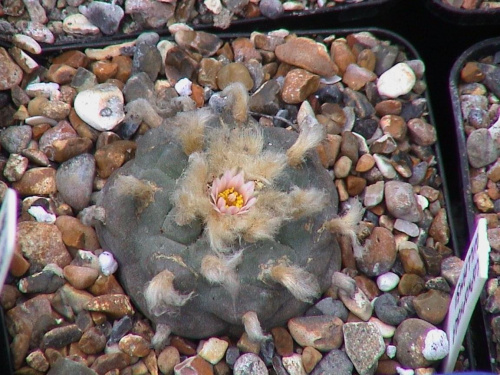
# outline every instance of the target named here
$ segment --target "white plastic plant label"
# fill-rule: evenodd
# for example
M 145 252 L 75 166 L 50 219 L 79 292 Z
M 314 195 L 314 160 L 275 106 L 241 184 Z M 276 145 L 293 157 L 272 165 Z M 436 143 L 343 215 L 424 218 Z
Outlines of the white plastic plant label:
M 2 290 L 11 262 L 13 256 L 15 245 L 17 221 L 17 197 L 15 191 L 12 189 L 8 189 L 5 195 L 0 211 L 0 291 Z
M 443 370 L 445 373 L 453 371 L 467 329 L 469 325 L 471 316 L 480 296 L 481 292 L 488 277 L 489 256 L 490 248 L 489 242 L 487 236 L 487 223 L 486 219 L 482 218 L 478 222 L 466 256 L 461 274 L 459 278 L 452 297 L 449 308 L 446 325 L 446 331 L 449 343 L 449 353 L 443 363 Z

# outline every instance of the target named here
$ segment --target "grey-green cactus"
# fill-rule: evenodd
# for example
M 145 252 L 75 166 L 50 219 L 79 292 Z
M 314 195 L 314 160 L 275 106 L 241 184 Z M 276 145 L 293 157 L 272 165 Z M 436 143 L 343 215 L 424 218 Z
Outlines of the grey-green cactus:
M 338 198 L 331 176 L 322 166 L 314 149 L 324 136 L 322 126 L 308 113 L 307 103 L 299 113 L 300 132 L 279 128 L 263 128 L 246 115 L 246 91 L 238 85 L 232 85 L 221 94 L 231 102 L 229 115 L 206 108 L 178 115 L 139 139 L 136 156 L 111 176 L 100 195 L 97 205 L 104 209 L 105 217 L 96 227 L 103 248 L 113 253 L 119 264 L 119 276 L 122 284 L 138 307 L 155 323 L 167 325 L 173 333 L 192 338 L 200 338 L 223 333 L 252 330 L 254 338 L 261 330 L 248 328 L 258 321 L 264 330 L 283 324 L 290 318 L 301 314 L 330 286 L 332 274 L 340 269 L 340 252 L 332 228 L 339 230 L 337 223 Z

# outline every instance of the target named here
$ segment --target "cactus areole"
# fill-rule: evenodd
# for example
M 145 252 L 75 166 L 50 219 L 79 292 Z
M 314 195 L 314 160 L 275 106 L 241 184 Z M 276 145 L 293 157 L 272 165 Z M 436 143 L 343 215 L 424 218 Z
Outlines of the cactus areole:
M 301 124 L 301 132 L 280 128 L 262 128 L 251 118 L 229 124 L 207 108 L 169 118 L 161 127 L 150 130 L 139 139 L 135 158 L 114 172 L 99 195 L 97 204 L 105 210 L 105 219 L 95 225 L 103 248 L 111 252 L 119 262 L 118 277 L 137 307 L 156 324 L 167 324 L 173 333 L 192 338 L 199 338 L 226 333 L 240 333 L 244 328 L 243 316 L 248 312 L 254 312 L 264 330 L 285 324 L 288 319 L 300 315 L 330 286 L 332 274 L 340 269 L 340 251 L 334 234 L 323 228 L 325 222 L 337 216 L 338 199 L 332 178 L 320 162 L 307 128 L 321 125 L 307 123 Z

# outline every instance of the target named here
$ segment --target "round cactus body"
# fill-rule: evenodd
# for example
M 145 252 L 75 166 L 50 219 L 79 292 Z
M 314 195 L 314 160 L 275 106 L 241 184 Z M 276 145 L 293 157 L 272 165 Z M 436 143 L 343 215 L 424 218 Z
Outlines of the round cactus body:
M 118 275 L 125 289 L 142 312 L 157 324 L 167 324 L 173 333 L 186 337 L 199 338 L 230 332 L 240 332 L 243 328 L 242 317 L 249 311 L 255 312 L 264 330 L 283 324 L 290 318 L 302 314 L 330 285 L 332 274 L 340 269 L 340 252 L 334 235 L 323 228 L 323 224 L 337 214 L 338 199 L 332 178 L 322 166 L 315 152 L 309 152 L 300 165 L 292 166 L 288 152 L 299 140 L 296 132 L 281 128 L 237 127 L 230 129 L 213 117 L 200 128 L 178 125 L 176 129 L 166 126 L 151 130 L 139 140 L 135 158 L 111 175 L 97 202 L 105 211 L 105 220 L 95 226 L 103 248 L 113 253 L 119 264 Z

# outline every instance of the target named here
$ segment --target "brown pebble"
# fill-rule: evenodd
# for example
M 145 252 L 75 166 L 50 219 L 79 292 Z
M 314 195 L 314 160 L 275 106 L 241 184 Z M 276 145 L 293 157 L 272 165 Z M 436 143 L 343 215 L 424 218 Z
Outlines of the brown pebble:
M 389 114 L 382 117 L 379 122 L 380 127 L 385 134 L 389 134 L 391 136 L 396 140 L 400 141 L 404 139 L 407 133 L 407 129 L 406 122 L 403 117 L 393 114 Z
M 319 351 L 312 347 L 308 346 L 307 346 L 303 349 L 302 356 L 302 361 L 305 371 L 309 374 L 319 362 L 322 358 L 322 354 Z
M 373 300 L 375 298 L 380 295 L 380 291 L 377 286 L 376 282 L 367 277 L 363 275 L 358 275 L 353 278 L 356 282 L 356 286 L 361 290 L 362 290 L 369 300 Z
M 322 165 L 326 168 L 332 167 L 335 163 L 336 160 L 339 153 L 341 141 L 341 136 L 337 135 L 327 134 L 325 139 L 318 145 L 317 150 Z
M 288 356 L 293 354 L 293 340 L 289 332 L 283 327 L 276 327 L 271 329 L 271 335 L 272 335 L 276 351 L 280 356 Z
M 186 359 L 182 362 L 176 365 L 174 369 L 175 374 L 184 375 L 196 374 L 203 375 L 213 375 L 213 366 L 202 358 L 198 356 L 194 356 Z
M 185 338 L 183 338 L 179 336 L 172 336 L 171 338 L 170 345 L 174 347 L 178 350 L 181 355 L 190 356 L 194 356 L 197 352 L 195 343 Z
M 377 276 L 390 270 L 396 259 L 397 254 L 395 240 L 391 232 L 384 228 L 380 227 L 375 227 L 366 241 L 367 250 L 362 255 L 357 257 L 358 268 L 368 276 Z
M 47 78 L 49 81 L 57 83 L 61 85 L 70 84 L 73 79 L 76 73 L 76 69 L 68 65 L 64 64 L 51 64 L 48 70 L 47 74 Z
M 131 362 L 131 357 L 124 353 L 119 352 L 115 353 L 105 354 L 97 357 L 95 361 L 90 368 L 95 371 L 99 374 L 105 374 L 112 370 L 121 370 L 128 366 Z
M 98 238 L 93 227 L 84 225 L 80 220 L 74 217 L 66 215 L 62 215 L 57 217 L 55 224 L 61 232 L 64 244 L 71 250 L 83 249 L 92 251 L 97 250 L 100 246 Z
M 254 86 L 254 82 L 247 67 L 243 64 L 239 62 L 233 62 L 235 63 L 230 63 L 222 67 L 217 73 L 217 86 L 222 90 L 231 84 L 235 82 L 239 82 L 243 84 L 247 90 L 251 90 Z
M 52 160 L 61 163 L 70 159 L 78 155 L 89 152 L 92 148 L 93 144 L 91 139 L 79 137 L 56 140 L 52 143 Z
M 64 268 L 63 272 L 66 279 L 71 285 L 77 289 L 85 289 L 89 287 L 94 283 L 98 276 L 99 272 L 92 268 L 69 265 Z
M 173 374 L 174 368 L 176 365 L 180 363 L 180 355 L 178 349 L 173 346 L 168 346 L 164 348 L 158 356 L 158 367 L 162 374 L 168 375 Z
M 366 181 L 364 178 L 352 175 L 348 175 L 346 179 L 346 183 L 348 194 L 351 196 L 357 196 L 361 194 L 366 186 Z
M 482 71 L 477 62 L 472 61 L 468 61 L 464 66 L 460 72 L 460 76 L 461 80 L 467 83 L 481 82 L 485 77 L 485 75 Z
M 28 270 L 30 266 L 30 264 L 23 256 L 20 252 L 16 251 L 15 251 L 12 258 L 9 270 L 13 277 L 20 277 L 24 275 Z
M 49 363 L 43 352 L 39 349 L 37 349 L 33 351 L 26 357 L 26 363 L 32 368 L 37 371 L 44 372 L 46 372 L 49 368 Z
M 112 63 L 117 65 L 117 70 L 114 77 L 125 84 L 127 81 L 130 77 L 132 72 L 132 65 L 133 65 L 131 57 L 119 55 L 121 56 L 114 56 L 111 61 Z
M 398 362 L 394 360 L 386 359 L 383 359 L 379 360 L 375 374 L 380 375 L 397 375 L 398 373 L 398 368 L 402 368 L 402 365 Z
M 86 67 L 89 60 L 86 55 L 82 52 L 77 50 L 69 50 L 57 56 L 52 60 L 52 64 L 65 64 L 76 69 L 80 67 Z
M 86 303 L 85 308 L 90 311 L 96 311 L 105 313 L 109 315 L 114 318 L 120 318 L 126 315 L 131 315 L 134 313 L 134 309 L 130 300 L 127 295 L 119 294 L 113 294 L 107 295 L 97 296 L 92 299 Z
M 343 322 L 339 317 L 322 315 L 323 316 L 309 316 L 292 318 L 288 322 L 288 328 L 292 336 L 297 343 L 302 346 L 310 346 L 320 351 L 328 351 L 339 348 L 343 342 L 342 326 Z
M 243 353 L 251 353 L 258 354 L 260 351 L 261 347 L 260 342 L 253 341 L 251 340 L 246 332 L 244 332 L 241 336 L 237 343 L 237 346 L 239 350 Z
M 307 70 L 312 73 L 328 77 L 332 76 L 338 73 L 338 67 L 330 57 L 324 45 L 320 44 L 309 38 L 299 37 L 295 38 L 292 38 L 285 43 L 276 47 L 275 52 L 278 59 L 288 64 L 300 67 Z
M 358 160 L 358 161 L 355 168 L 356 172 L 364 173 L 365 172 L 369 171 L 375 165 L 375 161 L 372 155 L 368 154 L 363 154 Z
M 259 52 L 255 49 L 254 45 L 250 39 L 241 37 L 234 39 L 231 43 L 231 45 L 234 55 L 232 60 L 236 61 L 240 61 L 247 62 L 252 59 L 255 59 L 260 62 L 262 58 Z
M 451 298 L 449 294 L 436 290 L 431 289 L 427 292 L 419 295 L 413 299 L 413 305 L 418 316 L 422 319 L 432 324 L 436 325 L 442 323 L 448 311 L 448 308 Z
M 96 61 L 91 64 L 91 68 L 92 72 L 96 76 L 99 83 L 103 83 L 109 79 L 115 77 L 118 71 L 118 64 L 116 63 L 104 60 Z
M 12 186 L 21 196 L 38 195 L 44 196 L 45 195 L 55 194 L 57 190 L 55 178 L 56 172 L 55 168 L 45 167 L 34 168 L 28 169 L 20 180 L 13 183 Z
M 55 225 L 38 222 L 31 221 L 27 222 L 20 222 L 17 229 L 18 239 L 18 246 L 24 257 L 28 259 L 31 265 L 31 272 L 41 271 L 47 264 L 54 263 L 63 268 L 70 263 L 71 257 L 63 243 L 61 233 Z
M 120 140 L 107 145 L 96 151 L 95 157 L 98 174 L 101 178 L 106 178 L 110 176 L 112 172 L 122 166 L 127 161 L 131 159 L 135 154 L 136 145 L 135 142 L 131 141 Z
M 105 276 L 100 274 L 99 276 L 92 286 L 90 286 L 88 290 L 94 295 L 97 296 L 107 294 L 125 294 L 124 290 L 119 283 L 114 275 Z
M 320 81 L 320 77 L 303 69 L 292 69 L 285 77 L 281 94 L 284 101 L 289 104 L 297 104 L 302 102 L 310 95 L 318 90 Z
M 411 248 L 400 248 L 399 252 L 399 256 L 404 269 L 406 273 L 414 274 L 418 275 L 422 277 L 425 276 L 426 272 L 425 266 L 423 261 L 417 249 Z
M 12 59 L 5 48 L 0 47 L 0 91 L 4 90 L 8 90 L 15 86 L 20 84 L 23 77 L 23 71 Z
M 436 241 L 441 243 L 445 245 L 449 242 L 450 236 L 450 230 L 447 222 L 447 218 L 446 209 L 442 207 L 435 216 L 429 229 L 429 235 Z
M 218 89 L 217 80 L 217 75 L 219 71 L 223 66 L 222 62 L 219 61 L 213 58 L 203 58 L 200 62 L 198 73 L 198 83 L 203 86 L 208 87 L 214 90 Z
M 350 64 L 355 64 L 357 59 L 356 57 L 352 52 L 350 48 L 344 40 L 336 40 L 332 43 L 330 52 L 333 60 L 338 67 L 339 75 L 343 76 L 347 69 Z
M 425 281 L 419 276 L 415 274 L 410 273 L 406 273 L 401 276 L 397 289 L 400 294 L 404 296 L 416 296 L 420 294 L 424 290 L 425 286 Z
M 92 327 L 84 332 L 78 343 L 79 347 L 81 351 L 87 354 L 97 354 L 101 352 L 105 348 L 107 339 L 102 330 L 98 327 Z
M 148 355 L 150 351 L 150 343 L 141 336 L 133 334 L 128 334 L 120 339 L 119 344 L 119 348 L 125 353 L 133 357 L 138 357 L 142 358 Z

